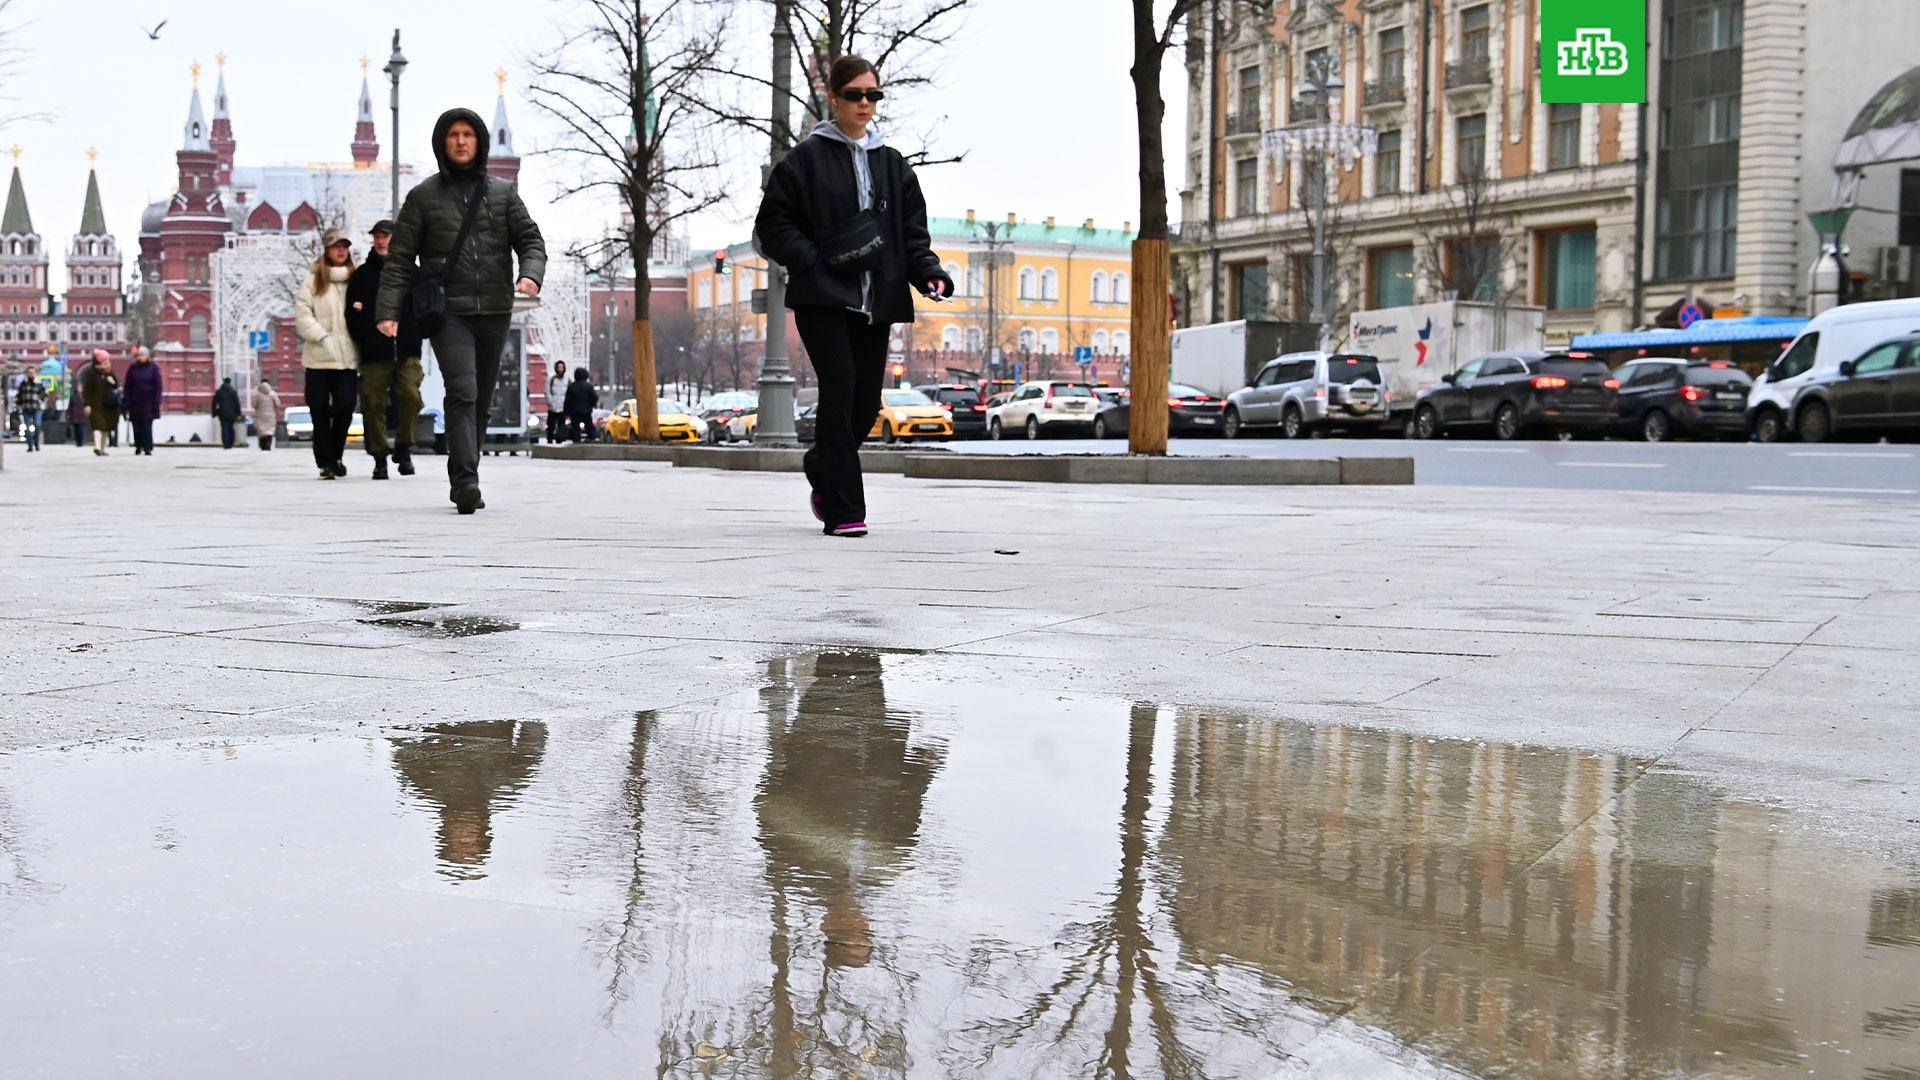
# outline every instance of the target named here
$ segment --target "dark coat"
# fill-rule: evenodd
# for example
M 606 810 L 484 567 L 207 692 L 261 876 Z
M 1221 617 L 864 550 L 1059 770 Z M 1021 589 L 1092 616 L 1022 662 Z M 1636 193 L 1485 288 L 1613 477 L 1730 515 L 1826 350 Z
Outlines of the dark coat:
M 771 172 L 754 227 L 760 250 L 790 272 L 785 301 L 788 307 L 857 308 L 862 300 L 860 275 L 833 274 L 817 266 L 817 240 L 859 213 L 857 181 L 850 147 L 824 136 L 813 135 L 800 142 Z M 875 324 L 913 323 L 914 309 L 910 290 L 943 273 L 931 245 L 925 200 L 914 172 L 899 151 L 883 146 L 866 152 L 873 181 L 873 207 L 879 215 L 886 244 L 880 266 L 873 273 L 872 317 Z
M 411 314 L 402 307 L 399 317 L 399 334 L 394 338 L 388 338 L 377 330 L 376 306 L 384 267 L 387 260 L 376 252 L 369 252 L 364 262 L 354 270 L 347 285 L 345 314 L 350 338 L 355 343 L 361 364 L 421 357 L 422 341 L 412 324 Z
M 445 112 L 435 124 L 432 139 L 439 172 L 410 190 L 401 208 L 379 285 L 376 320 L 398 319 L 406 291 L 417 273 L 441 275 L 452 252 L 469 199 L 479 195 L 484 199 L 446 287 L 449 314 L 504 314 L 512 312 L 515 281 L 521 276 L 542 283 L 547 257 L 541 232 L 512 184 L 486 175 L 490 141 L 488 130 L 477 114 L 464 108 Z M 478 155 L 467 167 L 456 167 L 445 157 L 444 140 L 448 129 L 457 119 L 470 122 L 478 136 Z M 516 254 L 519 262 L 518 274 L 513 268 Z
M 126 376 L 123 397 L 124 407 L 130 419 L 143 422 L 156 420 L 160 414 L 164 388 L 163 376 L 159 366 L 151 361 L 144 363 L 136 361 L 129 368 Z
M 119 416 L 119 405 L 118 401 L 119 381 L 111 369 L 94 364 L 87 367 L 84 378 L 85 396 L 90 426 L 95 431 L 112 431 L 117 427 Z
M 569 416 L 590 419 L 594 410 L 598 406 L 599 395 L 589 379 L 577 379 L 568 384 L 564 400 L 564 413 Z
M 213 394 L 213 413 L 216 418 L 222 420 L 239 420 L 242 415 L 242 408 L 238 393 L 229 381 L 223 383 Z

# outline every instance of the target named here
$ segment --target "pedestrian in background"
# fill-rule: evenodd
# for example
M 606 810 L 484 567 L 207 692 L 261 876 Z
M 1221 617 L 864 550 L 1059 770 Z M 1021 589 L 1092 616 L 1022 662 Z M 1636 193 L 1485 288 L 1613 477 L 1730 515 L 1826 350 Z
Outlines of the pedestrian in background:
M 754 229 L 762 251 L 791 273 L 786 299 L 819 381 L 815 442 L 803 458 L 814 512 L 829 536 L 865 536 L 868 530 L 859 449 L 879 413 L 891 324 L 914 322 L 911 287 L 937 300 L 952 296 L 954 286 L 931 248 L 926 206 L 919 183 L 903 155 L 886 145 L 872 122 L 882 94 L 874 65 L 856 55 L 835 59 L 828 73 L 830 119 L 823 121 L 770 172 Z
M 41 427 L 46 401 L 46 390 L 37 378 L 29 374 L 19 382 L 13 400 L 13 404 L 18 413 L 27 452 L 39 452 L 41 440 Z
M 236 426 L 242 417 L 241 403 L 237 391 L 233 386 L 231 377 L 225 377 L 213 395 L 212 406 L 213 414 L 219 425 L 223 449 L 232 449 L 237 441 Z
M 593 413 L 599 402 L 598 394 L 591 382 L 590 372 L 585 368 L 575 369 L 572 382 L 568 386 L 564 394 L 565 436 L 569 441 L 579 442 L 591 440 L 593 433 Z
M 282 408 L 280 399 L 272 384 L 271 379 L 263 376 L 253 394 L 253 413 L 259 448 L 263 451 L 272 451 Z
M 124 395 L 127 413 L 132 425 L 135 454 L 151 456 L 153 451 L 153 426 L 160 414 L 164 390 L 164 381 L 160 368 L 152 362 L 149 350 L 142 346 L 136 350 L 134 362 L 128 369 Z
M 388 479 L 387 462 L 390 455 L 401 476 L 415 474 L 410 447 L 422 408 L 421 387 L 423 381 L 422 338 L 413 328 L 410 313 L 402 309 L 399 333 L 390 339 L 376 329 L 375 308 L 395 224 L 383 218 L 370 231 L 372 249 L 362 264 L 353 271 L 347 287 L 347 321 L 359 355 L 365 447 L 374 460 L 373 479 Z M 391 435 L 388 426 L 390 398 L 393 405 Z
M 322 481 L 347 476 L 343 458 L 357 399 L 357 355 L 347 324 L 346 286 L 353 272 L 351 241 L 337 229 L 328 229 L 323 238 L 323 253 L 303 281 L 295 306 L 295 325 L 303 342 L 302 361 L 306 376 L 305 397 L 313 419 L 313 453 Z
M 559 443 L 566 414 L 564 401 L 568 391 L 567 366 L 564 360 L 556 360 L 552 366 L 552 373 L 547 385 L 547 443 Z
M 402 206 L 383 273 L 376 311 L 378 331 L 392 338 L 401 333 L 399 318 L 417 278 L 438 277 L 444 285 L 446 319 L 431 337 L 446 387 L 444 411 L 451 501 L 462 515 L 485 507 L 478 476 L 480 440 L 486 430 L 516 292 L 537 298 L 546 267 L 546 252 L 540 231 L 512 183 L 487 176 L 489 132 L 477 112 L 458 107 L 442 114 L 434 125 L 432 144 L 439 171 L 412 189 Z
M 109 436 L 118 426 L 121 408 L 120 382 L 113 370 L 109 353 L 102 348 L 92 353 L 93 363 L 86 371 L 85 382 L 86 410 L 96 456 L 107 456 Z
M 90 426 L 87 414 L 85 382 L 92 365 L 86 365 L 78 377 L 68 377 L 68 384 L 66 418 L 70 435 L 76 447 L 85 447 Z

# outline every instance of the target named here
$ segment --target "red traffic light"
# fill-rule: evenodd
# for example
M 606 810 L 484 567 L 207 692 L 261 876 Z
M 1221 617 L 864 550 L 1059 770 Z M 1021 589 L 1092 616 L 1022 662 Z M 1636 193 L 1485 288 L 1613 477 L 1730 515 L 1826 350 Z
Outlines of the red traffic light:
M 905 369 L 904 364 L 895 364 L 892 369 L 892 373 L 895 378 L 900 378 L 905 376 Z
M 714 257 L 715 273 L 723 275 L 731 274 L 731 269 L 728 263 L 728 259 L 727 252 L 723 249 L 715 252 Z

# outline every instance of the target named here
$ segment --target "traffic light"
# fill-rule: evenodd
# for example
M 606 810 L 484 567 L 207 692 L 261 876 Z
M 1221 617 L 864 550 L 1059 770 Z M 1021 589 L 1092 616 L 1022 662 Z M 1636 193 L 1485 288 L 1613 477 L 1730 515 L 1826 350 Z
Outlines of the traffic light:
M 714 265 L 716 274 L 726 276 L 731 275 L 732 269 L 728 261 L 727 253 L 724 249 L 714 252 Z
M 893 365 L 892 372 L 893 376 L 897 379 L 903 379 L 905 375 L 905 367 L 903 363 L 897 363 Z

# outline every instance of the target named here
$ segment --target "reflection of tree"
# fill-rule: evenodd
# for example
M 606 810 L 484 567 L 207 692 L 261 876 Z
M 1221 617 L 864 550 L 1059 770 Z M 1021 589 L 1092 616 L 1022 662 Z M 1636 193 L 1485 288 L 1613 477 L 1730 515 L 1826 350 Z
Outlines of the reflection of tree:
M 619 1006 L 629 998 L 636 964 L 645 958 L 641 939 L 643 906 L 647 895 L 645 887 L 645 798 L 647 786 L 647 752 L 659 717 L 653 710 L 636 711 L 627 768 L 621 783 L 619 801 L 625 846 L 622 857 L 627 873 L 620 917 L 601 932 L 602 941 L 595 950 L 607 958 L 610 967 L 604 1022 L 611 1026 Z
M 433 725 L 424 729 L 424 737 L 396 738 L 392 761 L 404 787 L 434 805 L 440 816 L 437 849 L 443 875 L 456 880 L 477 880 L 485 876 L 484 865 L 492 849 L 491 817 L 496 802 L 509 803 L 528 784 L 544 752 L 547 733 L 545 724 L 531 721 L 483 721 Z

